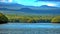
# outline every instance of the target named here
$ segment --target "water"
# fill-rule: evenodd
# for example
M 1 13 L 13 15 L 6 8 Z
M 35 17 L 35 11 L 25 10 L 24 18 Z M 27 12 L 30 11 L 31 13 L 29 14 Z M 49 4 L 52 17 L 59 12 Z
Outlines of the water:
M 0 29 L 15 29 L 26 28 L 60 28 L 60 24 L 56 24 L 50 23 L 8 23 L 6 24 L 0 24 Z
M 48 23 L 8 23 L 6 24 L 0 24 L 0 34 L 60 34 L 60 24 L 56 24 Z

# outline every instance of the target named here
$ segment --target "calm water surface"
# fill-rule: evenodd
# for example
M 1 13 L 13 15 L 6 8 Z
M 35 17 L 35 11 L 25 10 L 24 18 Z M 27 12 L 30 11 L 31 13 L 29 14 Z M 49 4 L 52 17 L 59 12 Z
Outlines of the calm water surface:
M 0 24 L 0 34 L 60 34 L 60 24 L 56 24 L 48 23 L 8 23 L 6 24 Z

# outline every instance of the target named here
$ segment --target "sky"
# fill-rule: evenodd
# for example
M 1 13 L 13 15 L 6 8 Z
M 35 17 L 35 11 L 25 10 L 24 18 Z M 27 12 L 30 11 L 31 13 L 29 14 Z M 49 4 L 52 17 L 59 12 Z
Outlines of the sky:
M 39 1 L 60 1 L 60 0 L 36 0 Z
M 44 5 L 53 6 L 60 7 L 60 0 L 0 0 L 0 2 L 12 3 L 16 3 L 21 4 L 27 6 L 40 6 Z

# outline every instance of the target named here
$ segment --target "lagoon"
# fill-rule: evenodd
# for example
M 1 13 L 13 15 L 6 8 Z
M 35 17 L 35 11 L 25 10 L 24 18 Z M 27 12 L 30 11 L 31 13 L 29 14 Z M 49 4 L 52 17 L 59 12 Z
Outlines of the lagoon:
M 0 33 L 5 34 L 3 33 L 8 34 L 60 34 L 60 24 L 53 23 L 55 24 L 51 23 L 9 23 L 5 24 L 0 24 Z

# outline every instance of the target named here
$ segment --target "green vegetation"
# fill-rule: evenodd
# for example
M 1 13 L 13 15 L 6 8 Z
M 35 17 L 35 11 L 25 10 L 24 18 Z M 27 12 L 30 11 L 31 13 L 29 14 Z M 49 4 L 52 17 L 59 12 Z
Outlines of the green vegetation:
M 9 22 L 16 23 L 14 22 L 19 23 L 53 23 L 54 19 L 56 16 L 52 16 L 48 15 L 50 16 L 47 15 L 43 16 L 45 15 L 40 16 L 42 15 L 19 15 L 21 16 L 17 15 L 9 15 L 11 14 L 5 16 L 9 19 Z M 57 21 L 56 21 L 57 23 L 59 22 Z M 59 16 L 58 20 L 59 18 L 60 18 Z M 56 18 L 56 20 L 57 20 L 57 19 Z M 60 21 L 60 20 L 59 20 L 59 21 Z
M 60 16 L 56 16 L 58 17 L 54 17 L 51 22 L 56 23 L 60 23 Z
M 47 15 L 43 16 L 45 15 L 20 15 L 8 14 L 2 15 L 4 14 L 0 13 L 0 24 L 3 23 L 11 22 L 12 23 L 60 23 L 60 16 Z M 2 23 L 2 21 L 3 21 L 3 22 Z
M 6 22 L 15 23 L 60 23 L 60 16 L 58 15 L 55 16 L 51 15 L 22 15 L 12 14 L 8 14 L 2 15 L 4 14 L 0 13 L 0 24 L 3 23 L 8 23 Z M 2 23 L 2 21 L 3 21 L 3 22 Z
M 7 23 L 8 22 L 8 18 L 4 15 L 1 13 L 0 14 L 0 24 Z

